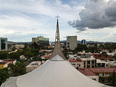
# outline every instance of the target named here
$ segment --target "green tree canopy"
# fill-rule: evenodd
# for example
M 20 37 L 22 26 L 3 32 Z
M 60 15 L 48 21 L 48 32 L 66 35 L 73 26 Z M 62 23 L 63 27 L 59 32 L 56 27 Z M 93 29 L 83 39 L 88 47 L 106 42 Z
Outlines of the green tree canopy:
M 10 64 L 9 66 L 11 73 L 15 76 L 17 76 L 22 75 L 26 73 L 26 67 L 24 61 L 21 61 L 15 64 L 16 65 Z
M 8 54 L 7 52 L 0 52 L 0 59 L 6 59 Z
M 0 86 L 5 80 L 6 82 L 6 80 L 9 76 L 8 69 L 6 68 L 2 69 L 0 69 Z

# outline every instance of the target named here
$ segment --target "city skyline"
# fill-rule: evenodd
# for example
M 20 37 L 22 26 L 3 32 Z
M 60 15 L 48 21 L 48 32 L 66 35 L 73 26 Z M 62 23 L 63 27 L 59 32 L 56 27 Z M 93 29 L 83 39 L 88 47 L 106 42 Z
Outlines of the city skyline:
M 55 40 L 54 35 L 55 37 L 56 22 L 56 18 L 54 17 L 58 14 L 60 16 L 59 20 L 60 38 L 62 40 L 66 40 L 66 36 L 73 36 L 77 35 L 77 39 L 80 40 L 85 39 L 89 41 L 111 42 L 116 42 L 116 33 L 115 28 L 116 30 L 115 24 L 116 26 L 116 20 L 113 20 L 116 18 L 115 13 L 116 6 L 116 1 L 114 0 L 65 0 L 53 0 L 55 1 L 49 0 L 9 0 L 11 1 L 3 0 L 5 1 L 0 1 L 0 37 L 7 37 L 9 41 L 22 42 L 27 42 L 31 41 L 32 37 L 41 36 L 47 37 L 51 40 L 49 41 L 53 41 Z

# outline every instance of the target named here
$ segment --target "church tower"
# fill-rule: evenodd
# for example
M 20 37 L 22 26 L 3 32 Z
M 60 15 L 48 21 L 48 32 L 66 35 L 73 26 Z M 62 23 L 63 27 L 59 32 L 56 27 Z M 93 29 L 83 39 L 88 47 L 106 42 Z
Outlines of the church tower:
M 50 58 L 50 59 L 57 55 L 61 56 L 65 61 L 66 59 L 61 49 L 60 40 L 59 28 L 58 17 L 57 15 L 57 22 L 56 29 L 55 42 L 55 46 L 52 54 Z

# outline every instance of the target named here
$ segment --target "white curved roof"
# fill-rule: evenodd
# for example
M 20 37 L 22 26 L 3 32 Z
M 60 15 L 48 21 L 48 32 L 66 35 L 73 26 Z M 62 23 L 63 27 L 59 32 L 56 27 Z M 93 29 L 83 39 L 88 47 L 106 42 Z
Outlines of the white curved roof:
M 17 77 L 16 82 L 17 83 L 13 83 L 12 84 L 13 86 L 12 87 L 106 87 L 106 86 L 91 79 L 87 77 L 82 74 L 72 66 L 69 62 L 65 60 L 63 61 L 59 61 L 59 59 L 63 58 L 58 55 L 56 55 L 53 59 L 58 59 L 53 61 L 52 62 L 52 58 L 51 60 L 48 60 L 42 65 L 33 71 L 24 75 Z M 6 82 L 7 84 L 3 86 L 0 87 L 10 87 L 7 85 L 11 84 Z M 15 84 L 17 85 L 15 86 L 14 84 Z
M 50 60 L 54 61 L 63 61 L 64 59 L 60 56 L 58 54 Z

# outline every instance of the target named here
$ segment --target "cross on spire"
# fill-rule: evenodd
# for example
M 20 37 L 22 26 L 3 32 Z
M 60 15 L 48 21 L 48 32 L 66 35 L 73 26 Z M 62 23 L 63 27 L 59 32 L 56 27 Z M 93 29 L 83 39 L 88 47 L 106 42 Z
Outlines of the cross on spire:
M 57 19 L 61 16 L 58 16 L 58 13 L 56 17 Z

